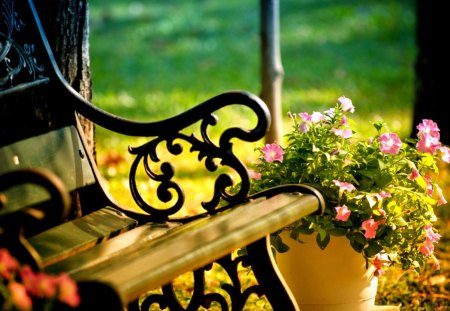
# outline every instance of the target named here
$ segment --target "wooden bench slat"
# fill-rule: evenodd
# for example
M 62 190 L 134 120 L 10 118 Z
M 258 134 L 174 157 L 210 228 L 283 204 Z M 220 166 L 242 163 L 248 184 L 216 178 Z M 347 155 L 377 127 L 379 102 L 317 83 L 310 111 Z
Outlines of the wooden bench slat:
M 254 200 L 208 218 L 201 219 L 179 227 L 159 232 L 158 237 L 154 236 L 154 229 L 151 224 L 134 229 L 86 251 L 47 267 L 45 271 L 53 273 L 66 272 L 78 281 L 100 281 L 112 286 L 119 294 L 122 300 L 127 303 L 136 299 L 144 292 L 154 289 L 163 283 L 167 283 L 183 273 L 200 268 L 209 263 L 239 248 L 259 240 L 263 236 L 268 235 L 319 209 L 319 200 L 315 195 L 292 194 L 279 194 L 267 199 L 263 198 Z
M 106 207 L 92 213 L 77 219 L 58 225 L 32 237 L 28 240 L 41 256 L 41 262 L 44 267 L 52 264 L 76 253 L 91 247 L 105 240 L 137 226 L 137 221 L 110 207 Z

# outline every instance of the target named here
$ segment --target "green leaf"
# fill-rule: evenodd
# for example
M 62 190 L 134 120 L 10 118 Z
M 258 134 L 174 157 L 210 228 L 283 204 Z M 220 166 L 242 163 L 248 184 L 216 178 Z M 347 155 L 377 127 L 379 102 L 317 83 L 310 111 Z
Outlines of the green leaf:
M 386 167 L 385 163 L 383 161 L 379 160 L 378 161 L 378 166 L 380 170 L 384 170 Z
M 303 223 L 303 224 L 294 228 L 291 232 L 290 236 L 295 240 L 297 239 L 299 234 L 307 234 L 309 235 L 313 233 L 314 231 L 314 229 L 310 228 L 309 224 L 305 223 Z
M 354 232 L 346 235 L 346 236 L 350 241 L 350 243 L 353 249 L 358 252 L 362 252 L 366 243 L 366 240 L 363 234 L 359 232 Z
M 335 236 L 345 236 L 348 231 L 346 228 L 334 228 L 330 230 L 329 231 L 330 235 Z
M 321 238 L 319 239 L 322 240 L 326 239 L 327 235 L 328 235 L 326 231 L 324 229 L 320 228 L 318 230 L 318 234 L 317 238 Z
M 384 172 L 377 178 L 376 177 L 376 182 L 378 186 L 382 188 L 384 187 L 391 182 L 393 178 L 392 177 L 390 173 Z
M 326 235 L 322 238 L 323 237 L 319 234 L 317 234 L 316 239 L 316 241 L 318 245 L 322 250 L 326 248 L 330 241 L 330 235 L 328 234 L 324 234 Z M 320 231 L 319 232 L 320 234 Z
M 375 243 L 370 243 L 368 247 L 364 249 L 364 254 L 369 258 L 374 256 L 380 252 L 383 248 L 377 243 L 373 242 Z
M 350 243 L 353 249 L 359 253 L 361 253 L 363 249 L 364 245 L 363 245 L 359 243 L 355 240 L 350 240 Z
M 289 246 L 283 243 L 281 237 L 278 235 L 271 235 L 270 238 L 271 245 L 280 253 L 283 253 L 288 251 L 289 250 Z
M 395 219 L 395 223 L 396 225 L 404 227 L 404 226 L 408 226 L 408 221 L 407 223 L 403 217 L 399 217 Z
M 373 123 L 373 125 L 377 131 L 379 134 L 385 125 L 383 121 L 377 121 Z
M 354 235 L 355 239 L 359 243 L 363 245 L 365 245 L 367 241 L 363 234 L 359 232 L 358 233 Z
M 420 187 L 425 190 L 427 190 L 428 185 L 427 184 L 427 183 L 423 177 L 421 176 L 419 176 L 419 177 L 415 179 L 415 181 L 419 186 Z
M 321 150 L 318 148 L 314 145 L 312 145 L 312 151 L 314 152 L 318 152 Z

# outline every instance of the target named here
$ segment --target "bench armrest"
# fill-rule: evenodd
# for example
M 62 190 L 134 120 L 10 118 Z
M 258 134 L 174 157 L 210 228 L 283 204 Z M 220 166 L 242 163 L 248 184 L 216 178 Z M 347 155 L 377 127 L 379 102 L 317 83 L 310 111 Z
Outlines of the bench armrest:
M 6 173 L 0 175 L 0 247 L 7 247 L 13 255 L 21 261 L 29 263 L 33 268 L 40 269 L 40 257 L 24 236 L 28 232 L 27 230 L 43 223 L 49 223 L 53 225 L 60 222 L 68 217 L 70 209 L 70 195 L 59 178 L 48 170 L 40 168 L 35 168 L 31 169 L 23 169 Z M 8 203 L 9 196 L 7 190 L 29 184 L 33 184 L 46 191 L 49 195 L 49 200 L 42 204 L 30 206 L 24 206 L 18 209 Z M 12 196 L 16 197 L 13 192 Z M 23 191 L 22 187 L 19 191 Z
M 0 220 L 19 212 L 28 214 L 35 218 L 39 217 L 40 218 L 45 216 L 32 210 L 33 206 L 24 207 L 19 210 L 9 208 L 8 201 L 8 196 L 6 190 L 18 186 L 28 184 L 33 184 L 38 186 L 48 192 L 50 201 L 51 199 L 54 203 L 54 208 L 58 208 L 58 211 L 53 211 L 47 215 L 58 222 L 68 217 L 70 209 L 70 196 L 65 186 L 59 178 L 53 173 L 46 169 L 40 168 L 31 168 L 27 169 L 22 169 L 5 173 L 0 176 Z

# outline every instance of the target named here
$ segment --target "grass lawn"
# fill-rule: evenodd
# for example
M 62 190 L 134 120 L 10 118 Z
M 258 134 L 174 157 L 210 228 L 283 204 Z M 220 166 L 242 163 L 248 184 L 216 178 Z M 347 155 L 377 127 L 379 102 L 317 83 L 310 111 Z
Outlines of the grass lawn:
M 258 94 L 260 90 L 259 25 L 259 2 L 247 0 L 197 0 L 187 1 L 177 0 L 155 1 L 90 0 L 90 45 L 94 95 L 94 103 L 115 114 L 141 120 L 157 120 L 174 115 L 226 90 L 241 89 Z M 415 0 L 386 0 L 380 1 L 282 0 L 280 4 L 281 53 L 285 73 L 283 81 L 283 112 L 321 111 L 332 106 L 340 95 L 350 97 L 356 107 L 355 120 L 359 132 L 367 136 L 372 134 L 368 120 L 384 119 L 401 137 L 410 135 L 414 96 L 415 26 Z M 377 300 L 381 303 L 402 304 L 404 310 L 446 310 L 450 307 L 449 224 L 449 212 L 439 211 L 443 238 L 437 252 L 442 261 L 440 272 L 428 272 L 421 276 L 396 270 L 390 271 L 380 282 Z M 139 143 L 120 139 L 114 140 L 100 127 L 96 134 L 99 162 L 111 164 L 103 173 L 109 180 L 112 192 L 121 198 L 127 190 L 127 162 L 132 161 L 130 155 L 118 155 L 110 150 L 122 149 L 125 153 L 127 145 Z M 189 193 L 202 193 L 207 179 L 195 180 L 196 170 L 187 159 L 184 163 L 179 163 L 190 186 Z M 223 116 L 225 123 L 243 121 L 249 116 L 239 112 Z M 245 161 L 252 161 L 252 145 L 241 151 Z M 450 193 L 447 168 L 443 168 L 446 193 Z M 124 204 L 132 204 L 128 199 Z

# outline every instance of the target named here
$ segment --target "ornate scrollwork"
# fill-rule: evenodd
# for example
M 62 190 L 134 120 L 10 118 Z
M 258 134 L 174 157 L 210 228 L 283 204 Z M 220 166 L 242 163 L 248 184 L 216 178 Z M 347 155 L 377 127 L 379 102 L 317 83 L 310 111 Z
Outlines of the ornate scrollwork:
M 204 164 L 206 169 L 211 172 L 215 172 L 218 168 L 217 161 L 223 166 L 231 168 L 239 175 L 240 179 L 248 183 L 248 175 L 244 165 L 231 151 L 231 144 L 229 141 L 223 142 L 219 146 L 212 142 L 207 133 L 205 124 L 214 125 L 203 119 L 201 133 L 203 140 L 198 139 L 194 134 L 189 136 L 181 133 L 171 133 L 157 138 L 139 147 L 134 148 L 130 146 L 129 153 L 137 155 L 131 167 L 130 178 L 130 188 L 133 196 L 138 205 L 144 210 L 156 218 L 164 218 L 177 212 L 181 209 L 184 203 L 184 194 L 182 189 L 179 184 L 173 181 L 175 174 L 174 168 L 170 162 L 161 162 L 157 173 L 150 164 L 159 163 L 161 160 L 157 153 L 157 148 L 165 142 L 168 151 L 173 155 L 180 155 L 183 151 L 183 146 L 175 141 L 181 140 L 190 144 L 190 152 L 198 152 L 198 161 L 204 160 Z M 140 162 L 143 165 L 145 172 L 150 179 L 159 182 L 157 193 L 158 198 L 163 202 L 169 202 L 173 197 L 174 192 L 177 198 L 171 207 L 161 210 L 152 206 L 146 202 L 139 192 L 136 180 L 136 172 Z M 232 178 L 227 174 L 220 174 L 216 179 L 214 189 L 214 193 L 213 197 L 210 201 L 202 203 L 203 208 L 208 212 L 212 213 L 219 202 L 221 198 L 231 202 L 235 196 L 242 195 L 243 191 L 247 192 L 246 187 L 236 193 L 231 194 L 226 191 L 226 188 L 233 185 Z
M 242 310 L 252 294 L 256 294 L 260 298 L 263 294 L 260 285 L 255 283 L 243 289 L 239 276 L 239 266 L 241 263 L 243 267 L 248 267 L 247 256 L 245 255 L 239 256 L 233 259 L 231 255 L 222 258 L 216 262 L 228 276 L 228 281 L 226 281 L 220 286 L 223 291 L 211 289 L 207 292 L 205 292 L 207 276 L 207 272 L 213 268 L 212 264 L 206 266 L 193 272 L 194 283 L 191 297 L 187 306 L 184 308 L 179 299 L 175 293 L 175 287 L 172 282 L 162 287 L 161 293 L 151 293 L 142 300 L 133 304 L 127 308 L 131 311 L 138 310 L 149 310 L 157 304 L 161 310 L 167 308 L 171 310 L 200 310 L 202 307 L 208 309 L 214 304 L 219 305 L 221 310 Z
M 210 172 L 217 172 L 215 178 L 212 198 L 206 202 L 202 202 L 202 206 L 206 213 L 213 214 L 217 211 L 217 207 L 222 200 L 231 203 L 242 202 L 248 193 L 250 181 L 246 167 L 233 152 L 231 140 L 236 138 L 246 141 L 255 141 L 263 137 L 268 126 L 269 118 L 265 104 L 257 101 L 248 94 L 237 92 L 231 92 L 222 94 L 179 115 L 172 119 L 169 128 L 165 123 L 159 125 L 165 129 L 158 131 L 163 134 L 138 147 L 129 147 L 129 152 L 136 156 L 130 170 L 130 188 L 134 199 L 139 206 L 153 217 L 159 220 L 165 220 L 182 208 L 185 198 L 181 185 L 174 181 L 175 169 L 169 161 L 162 161 L 157 151 L 163 149 L 175 156 L 181 154 L 185 143 L 189 144 L 189 153 L 198 152 L 197 161 L 204 162 L 204 167 Z M 221 108 L 231 104 L 243 105 L 253 110 L 257 117 L 257 126 L 250 130 L 234 127 L 230 127 L 222 132 L 216 144 L 209 134 L 211 127 L 217 126 L 218 120 L 214 113 Z M 169 203 L 170 207 L 159 208 L 146 201 L 139 191 L 136 176 L 139 167 L 143 167 L 146 176 L 158 184 L 156 194 L 160 202 Z M 184 135 L 183 131 L 188 127 L 199 123 L 200 139 L 193 133 Z M 231 192 L 229 187 L 234 185 L 232 175 L 237 176 L 241 182 Z M 226 173 L 219 171 L 219 167 L 227 169 Z
M 31 43 L 20 43 L 13 38 L 13 33 L 23 31 L 25 24 L 19 17 L 15 9 L 15 0 L 2 0 L 0 4 L 2 7 L 1 11 L 2 13 L 0 25 L 0 89 L 9 83 L 8 87 L 14 85 L 13 81 L 21 72 L 25 72 L 35 80 L 42 77 L 42 73 L 44 72 L 44 66 L 39 64 L 34 56 L 35 50 L 35 44 Z

